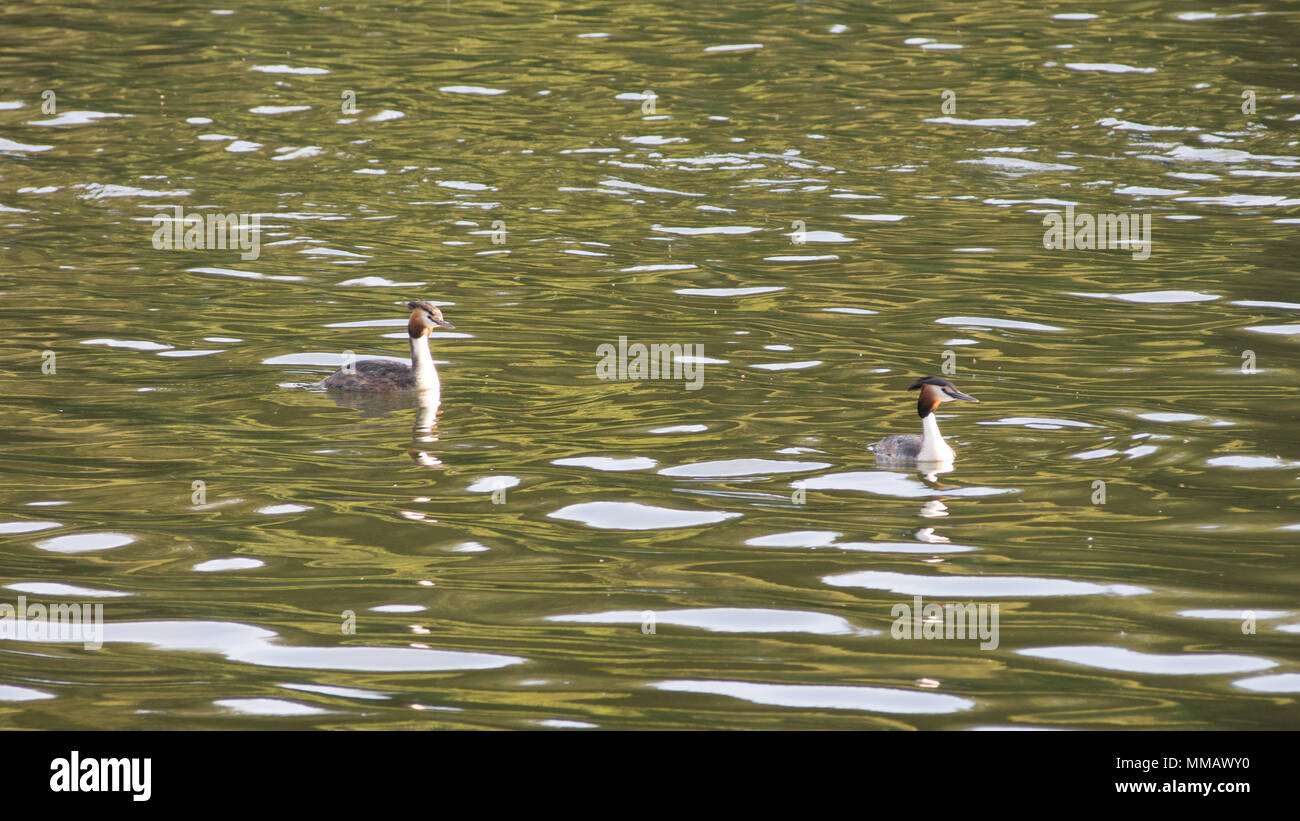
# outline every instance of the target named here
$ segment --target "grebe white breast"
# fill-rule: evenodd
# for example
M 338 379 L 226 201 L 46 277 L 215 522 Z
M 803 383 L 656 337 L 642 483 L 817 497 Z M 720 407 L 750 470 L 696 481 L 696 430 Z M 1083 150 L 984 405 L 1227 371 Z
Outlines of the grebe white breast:
M 979 400 L 959 391 L 951 381 L 939 377 L 927 376 L 916 381 L 907 390 L 920 390 L 917 409 L 922 421 L 922 434 L 893 435 L 885 438 L 870 447 L 880 461 L 952 462 L 956 453 L 944 440 L 940 432 L 934 411 L 941 403 L 958 399 L 970 402 L 979 402 Z
M 338 370 L 321 383 L 324 388 L 334 390 L 387 392 L 404 391 L 440 391 L 440 382 L 428 343 L 429 334 L 435 327 L 454 328 L 452 324 L 444 319 L 440 308 L 425 301 L 411 301 L 406 304 L 412 311 L 408 323 L 408 330 L 411 364 L 380 359 L 362 360 Z

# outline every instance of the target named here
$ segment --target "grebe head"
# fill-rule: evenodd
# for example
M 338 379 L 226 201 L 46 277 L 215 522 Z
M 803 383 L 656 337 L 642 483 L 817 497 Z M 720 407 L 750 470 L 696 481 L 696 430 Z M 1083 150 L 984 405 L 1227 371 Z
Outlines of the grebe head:
M 413 339 L 428 335 L 435 327 L 439 326 L 454 330 L 454 325 L 444 319 L 442 313 L 438 307 L 426 301 L 409 301 L 406 306 L 412 310 L 408 323 L 408 334 Z
M 950 380 L 932 376 L 920 378 L 907 389 L 910 390 L 921 390 L 918 399 L 918 415 L 923 418 L 932 413 L 939 404 L 957 399 L 978 403 L 980 400 L 959 391 Z

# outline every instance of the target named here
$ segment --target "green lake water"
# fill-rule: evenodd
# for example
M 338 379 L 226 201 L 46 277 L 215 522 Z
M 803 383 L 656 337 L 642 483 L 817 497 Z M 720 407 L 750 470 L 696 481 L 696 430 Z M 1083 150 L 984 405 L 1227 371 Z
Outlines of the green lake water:
M 1300 10 L 1283 2 L 1279 3 L 629 3 L 228 4 L 8 3 L 0 14 L 0 405 L 0 604 L 103 604 L 102 648 L 33 633 L 0 635 L 0 725 L 7 728 L 1300 729 L 1300 441 L 1296 435 L 1300 338 Z M 406 356 L 406 300 L 434 300 L 456 328 L 431 337 L 443 384 L 440 408 L 406 397 L 334 396 L 312 387 L 350 356 Z M 888 434 L 919 432 L 911 382 L 942 374 L 982 401 L 941 406 L 938 420 L 958 459 L 946 474 L 877 464 L 867 446 Z M 923 603 L 997 606 L 998 643 L 894 638 L 895 606 Z M 260 251 L 155 248 L 155 214 L 258 214 Z M 1069 213 L 1149 217 L 1150 249 L 1046 249 L 1044 217 Z M 676 344 L 700 381 L 602 379 L 601 349 Z

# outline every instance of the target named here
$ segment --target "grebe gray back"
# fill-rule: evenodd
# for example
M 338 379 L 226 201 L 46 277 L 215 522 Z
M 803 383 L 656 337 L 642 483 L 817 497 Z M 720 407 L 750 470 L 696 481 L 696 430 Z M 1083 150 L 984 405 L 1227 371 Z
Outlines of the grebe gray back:
M 895 435 L 884 438 L 871 447 L 878 460 L 903 462 L 920 461 L 951 462 L 956 453 L 942 438 L 934 412 L 939 404 L 956 399 L 972 402 L 979 402 L 975 398 L 959 391 L 951 381 L 939 377 L 927 376 L 916 381 L 907 390 L 920 390 L 917 409 L 922 421 L 922 435 L 911 434 Z
M 408 330 L 411 364 L 379 359 L 362 360 L 340 369 L 323 381 L 321 386 L 331 390 L 390 392 L 399 391 L 431 391 L 440 389 L 440 383 L 428 343 L 429 334 L 436 327 L 455 328 L 444 319 L 439 308 L 426 301 L 411 301 L 406 305 L 413 310 L 408 321 Z

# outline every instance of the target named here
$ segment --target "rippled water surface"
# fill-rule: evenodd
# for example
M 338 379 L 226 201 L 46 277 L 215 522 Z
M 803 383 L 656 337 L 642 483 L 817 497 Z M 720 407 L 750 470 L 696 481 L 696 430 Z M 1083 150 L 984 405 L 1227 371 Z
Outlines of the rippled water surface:
M 0 14 L 0 212 L 3 428 L 0 453 L 0 602 L 103 604 L 102 649 L 29 632 L 0 639 L 0 725 L 16 728 L 1300 728 L 1300 445 L 1296 438 L 1300 144 L 1296 7 L 1283 3 L 904 4 L 816 3 L 505 4 L 458 2 L 404 5 L 9 3 Z M 406 357 L 405 301 L 434 300 L 457 327 L 432 336 L 444 388 L 440 409 L 411 397 L 336 397 L 311 387 L 349 357 Z M 982 402 L 943 405 L 938 419 L 959 457 L 948 474 L 876 464 L 869 443 L 918 429 L 912 380 L 942 371 Z M 260 252 L 155 249 L 152 217 L 172 210 L 261 215 Z M 1150 216 L 1152 251 L 1045 249 L 1044 215 L 1076 212 Z M 924 602 L 998 605 L 999 641 L 893 639 L 894 607 Z M 603 380 L 600 347 L 677 343 L 702 380 Z

